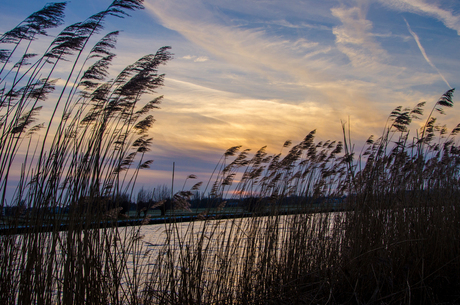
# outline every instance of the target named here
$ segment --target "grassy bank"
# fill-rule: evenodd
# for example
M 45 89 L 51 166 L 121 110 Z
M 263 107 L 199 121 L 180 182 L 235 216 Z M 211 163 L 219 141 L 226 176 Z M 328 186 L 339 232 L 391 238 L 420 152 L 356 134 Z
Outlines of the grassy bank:
M 28 54 L 28 46 L 51 28 L 62 24 L 64 3 L 50 4 L 1 37 L 1 42 L 11 46 L 11 51 L 2 51 L 1 92 L 0 186 L 2 207 L 14 207 L 15 215 L 2 215 L 2 223 L 13 231 L 28 225 L 20 234 L 0 235 L 0 303 L 5 304 L 309 304 L 427 304 L 460 302 L 460 232 L 459 181 L 460 149 L 455 141 L 460 125 L 450 129 L 438 123 L 438 117 L 453 104 L 453 90 L 449 90 L 431 105 L 426 116 L 423 103 L 411 108 L 398 107 L 391 113 L 380 137 L 368 139 L 361 153 L 356 154 L 345 126 L 343 141 L 315 141 L 315 130 L 294 146 L 289 140 L 283 146 L 284 153 L 269 156 L 263 147 L 253 155 L 239 147 L 232 147 L 224 153 L 210 184 L 209 207 L 196 215 L 200 220 L 186 225 L 173 222 L 164 225 L 165 239 L 156 251 L 142 236 L 142 227 L 152 220 L 148 215 L 136 225 L 123 228 L 117 226 L 127 193 L 132 198 L 138 172 L 152 163 L 144 157 L 153 141 L 147 134 L 154 121 L 150 113 L 159 106 L 161 96 L 145 100 L 140 98 L 161 86 L 164 76 L 157 70 L 173 57 L 166 46 L 127 67 L 111 81 L 105 81 L 113 54 L 116 32 L 105 35 L 89 48 L 91 38 L 101 32 L 104 18 L 124 17 L 131 11 L 142 8 L 142 1 L 113 1 L 107 9 L 64 29 L 41 56 Z M 238 199 L 242 209 L 252 217 L 219 221 L 213 214 L 225 213 L 225 201 Z M 65 86 L 55 91 L 54 71 L 64 60 L 70 71 Z M 172 195 L 176 208 L 189 207 L 193 189 Z M 42 107 L 50 107 L 52 115 L 46 124 L 33 125 Z M 337 207 L 344 210 L 339 213 L 319 213 L 336 198 L 345 198 Z M 15 168 L 21 168 L 14 194 L 8 195 Z M 47 213 L 64 207 L 69 207 L 66 213 Z M 296 210 L 296 215 L 285 216 L 286 208 Z M 21 50 L 18 63 L 12 62 L 14 55 Z M 66 222 L 66 232 L 57 229 Z M 25 59 L 34 62 L 26 66 Z

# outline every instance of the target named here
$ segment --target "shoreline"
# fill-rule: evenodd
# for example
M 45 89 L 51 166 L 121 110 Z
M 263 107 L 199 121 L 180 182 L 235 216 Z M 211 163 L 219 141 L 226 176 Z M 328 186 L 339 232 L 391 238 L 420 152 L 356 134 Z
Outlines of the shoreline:
M 162 217 L 156 217 L 145 223 L 145 218 L 126 219 L 95 223 L 85 228 L 86 229 L 96 229 L 116 227 L 138 226 L 162 224 L 201 221 L 223 219 L 228 219 L 271 216 L 278 215 L 287 215 L 324 213 L 345 211 L 347 209 L 340 207 L 329 207 L 322 209 L 313 209 L 309 211 L 303 210 L 294 211 L 290 210 L 284 211 L 280 211 L 274 214 L 273 212 L 253 213 L 246 212 L 246 213 L 213 214 L 203 215 L 186 215 Z M 0 228 L 0 236 L 22 234 L 29 232 L 34 233 L 40 233 L 51 232 L 55 230 L 55 225 L 44 225 L 40 227 L 22 225 L 14 227 L 6 227 L 9 225 L 3 225 Z M 57 230 L 58 231 L 68 231 L 69 224 L 61 224 Z

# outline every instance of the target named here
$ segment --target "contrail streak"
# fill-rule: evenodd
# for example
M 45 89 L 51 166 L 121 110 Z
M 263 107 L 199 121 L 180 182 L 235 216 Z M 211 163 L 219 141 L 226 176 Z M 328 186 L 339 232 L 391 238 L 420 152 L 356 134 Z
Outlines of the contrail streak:
M 412 35 L 416 42 L 423 56 L 429 65 L 436 70 L 441 77 L 450 89 L 451 88 L 452 88 L 446 79 L 438 69 L 431 61 L 428 57 L 425 51 L 425 50 L 421 44 L 418 35 L 414 32 L 413 32 L 409 24 L 405 18 L 403 18 L 411 35 Z

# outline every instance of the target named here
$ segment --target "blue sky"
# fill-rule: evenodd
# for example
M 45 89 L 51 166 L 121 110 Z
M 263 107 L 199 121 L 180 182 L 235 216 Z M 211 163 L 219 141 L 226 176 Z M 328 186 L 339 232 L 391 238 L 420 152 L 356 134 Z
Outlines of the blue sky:
M 145 0 L 146 10 L 131 13 L 133 17 L 124 19 L 108 18 L 105 31 L 122 30 L 117 43 L 117 58 L 112 68 L 114 74 L 143 55 L 154 52 L 161 46 L 170 45 L 175 58 L 160 71 L 166 74 L 165 86 L 157 93 L 166 96 L 160 109 L 155 114 L 156 122 L 152 131 L 154 142 L 151 153 L 154 162 L 151 169 L 142 173 L 138 184 L 153 185 L 169 182 L 172 161 L 176 162 L 179 180 L 190 174 L 196 174 L 200 180 L 205 180 L 225 149 L 237 145 L 255 150 L 267 144 L 269 152 L 278 153 L 285 140 L 300 141 L 311 129 L 317 129 L 318 139 L 341 140 L 341 121 L 350 121 L 353 140 L 358 146 L 372 134 L 379 135 L 389 113 L 398 105 L 411 107 L 424 100 L 429 108 L 449 87 L 458 87 L 460 78 L 460 2 L 456 0 L 439 1 L 411 0 L 304 1 L 278 0 L 242 1 L 207 0 Z M 0 33 L 9 30 L 31 13 L 41 8 L 47 1 L 16 0 L 0 2 Z M 66 25 L 79 21 L 105 8 L 111 2 L 105 0 L 71 1 L 66 8 Z M 442 120 L 450 129 L 460 122 L 460 112 L 457 104 Z

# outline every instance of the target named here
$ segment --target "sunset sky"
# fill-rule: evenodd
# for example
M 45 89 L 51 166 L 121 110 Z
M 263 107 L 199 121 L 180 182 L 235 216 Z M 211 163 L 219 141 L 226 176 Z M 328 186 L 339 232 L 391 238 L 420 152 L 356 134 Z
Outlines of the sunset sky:
M 429 1 L 425 0 L 360 0 L 356 1 L 270 0 L 145 0 L 145 10 L 133 12 L 129 19 L 107 18 L 104 31 L 122 30 L 117 43 L 117 56 L 112 68 L 114 74 L 143 55 L 154 52 L 161 46 L 170 46 L 175 58 L 159 71 L 166 74 L 165 84 L 157 93 L 165 97 L 160 109 L 154 113 L 156 121 L 152 130 L 154 141 L 150 154 L 154 161 L 152 168 L 142 173 L 138 184 L 152 188 L 161 183 L 170 183 L 172 162 L 175 162 L 180 187 L 188 174 L 196 174 L 199 180 L 206 181 L 223 152 L 231 146 L 241 145 L 254 151 L 267 144 L 269 152 L 278 153 L 286 140 L 299 141 L 311 130 L 317 129 L 317 139 L 341 140 L 341 122 L 350 122 L 352 139 L 359 147 L 371 134 L 379 135 L 391 110 L 399 105 L 411 107 L 422 101 L 427 101 L 427 110 L 447 89 L 459 87 L 460 75 L 460 2 L 456 0 Z M 0 2 L 0 33 L 9 30 L 30 14 L 42 8 L 48 1 L 15 0 Z M 65 21 L 67 26 L 106 8 L 111 0 L 75 0 L 67 4 Z M 450 129 L 460 122 L 460 105 L 455 105 L 442 120 Z M 459 100 L 457 91 L 453 103 Z

